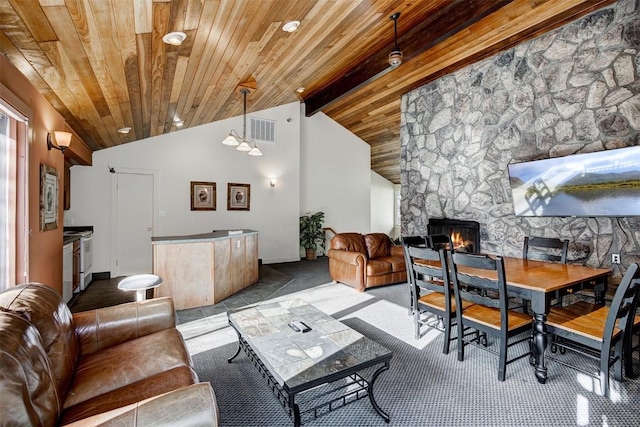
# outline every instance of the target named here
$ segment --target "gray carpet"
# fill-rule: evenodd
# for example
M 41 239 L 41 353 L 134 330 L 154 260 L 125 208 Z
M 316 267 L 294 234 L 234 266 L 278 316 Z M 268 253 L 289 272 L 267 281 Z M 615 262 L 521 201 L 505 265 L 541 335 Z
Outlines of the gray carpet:
M 391 417 L 390 425 L 403 426 L 441 425 L 446 426 L 639 426 L 640 408 L 640 380 L 627 380 L 623 383 L 611 382 L 611 398 L 599 396 L 599 381 L 549 361 L 549 381 L 543 385 L 538 383 L 526 358 L 508 365 L 506 382 L 497 381 L 497 356 L 477 348 L 467 348 L 465 362 L 458 362 L 455 342 L 449 355 L 442 354 L 442 335 L 434 331 L 424 334 L 419 341 L 414 339 L 412 320 L 407 314 L 406 303 L 408 298 L 406 284 L 373 289 L 360 294 L 344 284 L 314 284 L 323 273 L 318 270 L 303 279 L 294 278 L 270 294 L 267 299 L 301 298 L 390 349 L 394 352 L 390 370 L 381 375 L 376 384 L 376 398 L 379 404 Z M 292 423 L 255 368 L 242 352 L 230 365 L 227 360 L 237 349 L 237 335 L 227 324 L 225 311 L 217 310 L 202 318 L 189 320 L 184 315 L 179 328 L 183 333 L 200 379 L 211 383 L 216 393 L 222 426 L 288 426 Z M 304 425 L 315 426 L 381 426 L 386 425 L 373 409 L 367 398 L 363 399 Z M 254 304 L 240 294 L 230 306 L 243 301 Z M 286 266 L 280 266 L 273 277 L 286 273 Z M 261 291 L 257 288 L 244 293 L 255 294 Z M 311 266 L 317 269 L 322 268 L 322 262 Z

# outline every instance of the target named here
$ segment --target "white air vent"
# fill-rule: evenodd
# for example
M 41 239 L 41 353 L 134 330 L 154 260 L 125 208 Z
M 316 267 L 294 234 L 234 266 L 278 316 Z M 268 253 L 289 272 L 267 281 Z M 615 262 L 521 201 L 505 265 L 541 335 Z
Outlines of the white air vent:
M 256 140 L 256 142 L 271 143 L 276 143 L 276 121 L 257 118 L 251 117 L 250 124 L 250 139 Z

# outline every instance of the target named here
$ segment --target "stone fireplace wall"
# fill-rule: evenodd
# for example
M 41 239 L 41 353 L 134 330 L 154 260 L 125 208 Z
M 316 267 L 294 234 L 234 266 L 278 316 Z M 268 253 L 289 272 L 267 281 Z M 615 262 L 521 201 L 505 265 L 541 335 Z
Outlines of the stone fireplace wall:
M 521 257 L 524 235 L 568 238 L 571 242 L 569 261 L 595 266 L 610 267 L 612 253 L 622 253 L 622 266 L 614 265 L 614 276 L 619 277 L 629 263 L 640 262 L 640 217 L 563 218 L 559 217 L 531 218 L 515 217 L 511 200 L 507 166 L 511 163 L 640 145 L 640 1 L 622 0 L 565 26 L 444 77 L 402 96 L 401 143 L 402 235 L 426 234 L 429 217 L 479 221 L 481 225 L 481 246 L 484 252 Z

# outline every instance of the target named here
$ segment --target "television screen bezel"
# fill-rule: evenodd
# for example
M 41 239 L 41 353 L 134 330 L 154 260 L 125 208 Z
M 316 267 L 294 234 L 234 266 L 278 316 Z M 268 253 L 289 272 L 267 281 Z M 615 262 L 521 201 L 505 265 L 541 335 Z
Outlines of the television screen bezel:
M 595 151 L 587 153 L 577 153 L 564 156 L 546 158 L 520 162 L 512 162 L 507 165 L 507 171 L 510 195 L 513 213 L 516 217 L 529 218 L 596 218 L 600 217 L 611 218 L 616 218 L 639 217 L 640 215 L 626 214 L 606 215 L 602 214 L 584 215 L 574 215 L 570 214 L 564 215 L 528 215 L 516 213 L 516 206 L 513 191 L 511 168 L 516 165 L 529 164 L 537 164 L 557 161 L 561 159 L 567 159 L 578 162 L 585 161 L 580 159 L 588 158 L 596 153 L 601 154 L 605 152 L 613 155 L 617 152 L 629 150 L 630 151 L 637 150 L 640 155 L 640 145 L 629 146 L 606 150 Z

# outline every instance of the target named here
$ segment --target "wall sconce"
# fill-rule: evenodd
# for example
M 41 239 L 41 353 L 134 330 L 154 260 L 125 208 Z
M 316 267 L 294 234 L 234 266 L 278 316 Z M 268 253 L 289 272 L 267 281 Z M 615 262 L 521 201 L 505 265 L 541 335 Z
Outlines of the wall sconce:
M 52 138 L 52 134 L 50 133 L 47 134 L 47 147 L 49 151 L 54 148 L 63 152 L 70 146 L 72 134 L 68 132 L 60 131 L 54 131 L 53 133 L 56 144 L 53 143 Z
M 272 188 L 276 187 L 277 181 L 277 179 L 275 178 L 271 178 L 270 181 L 270 185 Z

